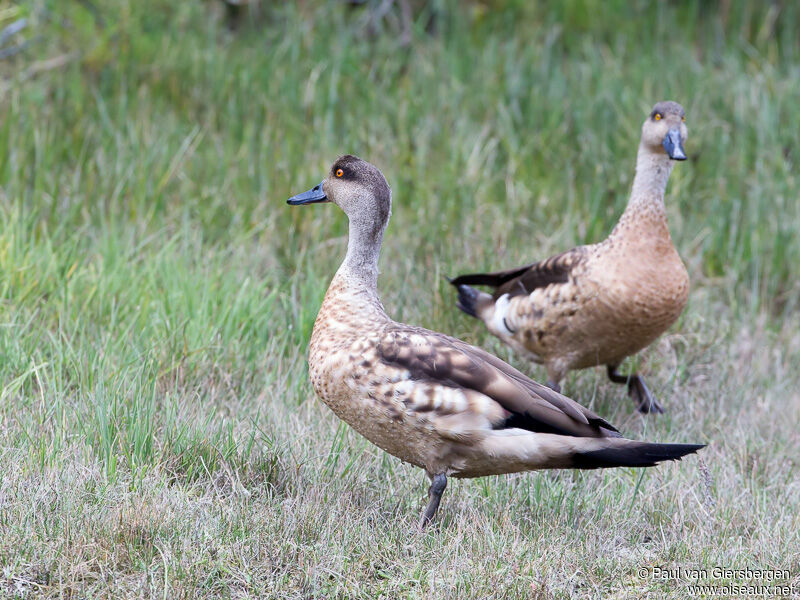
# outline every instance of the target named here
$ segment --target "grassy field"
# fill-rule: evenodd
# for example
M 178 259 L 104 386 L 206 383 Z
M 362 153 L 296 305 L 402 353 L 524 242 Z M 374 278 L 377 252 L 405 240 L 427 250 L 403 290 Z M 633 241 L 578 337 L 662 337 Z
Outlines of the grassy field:
M 415 11 L 410 44 L 403 44 L 397 6 L 379 21 L 372 7 L 349 7 L 337 2 L 266 3 L 232 32 L 215 2 L 32 0 L 0 3 L 0 28 L 25 17 L 29 26 L 5 44 L 29 43 L 0 67 L 0 598 L 687 598 L 690 578 L 654 579 L 652 567 L 788 569 L 800 590 L 800 204 L 798 198 L 800 107 L 800 9 L 792 3 L 595 1 L 430 3 L 436 10 Z M 306 346 L 322 295 L 346 248 L 346 219 L 332 206 L 289 210 L 284 199 L 318 182 L 337 155 L 351 151 L 379 165 L 393 189 L 394 208 L 382 255 L 381 291 L 390 315 L 480 344 L 541 380 L 545 374 L 516 359 L 478 324 L 458 312 L 443 275 L 522 264 L 578 243 L 602 240 L 625 206 L 642 122 L 655 100 L 675 99 L 687 107 L 689 161 L 675 167 L 666 199 L 673 236 L 693 279 L 689 306 L 676 326 L 636 362 L 669 413 L 644 419 L 600 368 L 571 374 L 563 389 L 638 440 L 709 443 L 698 456 L 654 469 L 539 473 L 451 482 L 435 527 L 424 533 L 413 531 L 428 489 L 425 474 L 379 451 L 341 423 L 315 398 L 307 378 Z

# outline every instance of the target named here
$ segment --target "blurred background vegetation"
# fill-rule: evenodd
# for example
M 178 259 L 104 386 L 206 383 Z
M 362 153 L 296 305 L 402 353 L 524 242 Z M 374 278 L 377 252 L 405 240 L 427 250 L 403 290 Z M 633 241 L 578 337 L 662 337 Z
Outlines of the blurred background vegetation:
M 1 171 L 6 207 L 17 202 L 36 212 L 40 227 L 118 226 L 134 217 L 140 228 L 150 231 L 190 216 L 210 242 L 228 236 L 232 225 L 253 233 L 302 229 L 307 216 L 283 210 L 279 199 L 316 179 L 337 154 L 354 151 L 384 168 L 395 191 L 396 212 L 439 213 L 428 225 L 447 229 L 449 236 L 421 236 L 416 251 L 469 270 L 502 264 L 461 264 L 451 247 L 491 224 L 494 210 L 511 216 L 507 241 L 523 249 L 508 260 L 537 259 L 550 249 L 522 239 L 538 232 L 573 226 L 577 243 L 602 239 L 620 213 L 628 194 L 640 122 L 653 102 L 669 97 L 686 105 L 690 127 L 689 166 L 679 168 L 669 190 L 673 230 L 685 257 L 696 258 L 702 277 L 725 280 L 732 302 L 782 315 L 797 308 L 800 245 L 796 169 L 800 123 L 800 6 L 793 2 L 568 0 L 564 2 L 376 0 L 357 2 L 170 1 L 34 0 L 0 4 L 0 28 L 25 20 L 26 28 L 3 39 L 4 52 L 15 52 L 1 61 L 3 110 Z M 295 240 L 275 246 L 279 256 L 297 249 Z M 344 223 L 330 225 L 341 234 Z

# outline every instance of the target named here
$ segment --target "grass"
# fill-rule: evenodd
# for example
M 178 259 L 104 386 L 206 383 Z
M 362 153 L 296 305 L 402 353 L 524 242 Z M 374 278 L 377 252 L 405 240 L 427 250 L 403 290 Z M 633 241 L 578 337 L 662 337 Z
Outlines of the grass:
M 531 7 L 521 2 L 432 3 L 416 14 L 411 45 L 400 45 L 393 12 L 377 28 L 365 26 L 367 10 L 330 2 L 267 7 L 232 34 L 215 3 L 0 1 L 0 27 L 26 16 L 28 46 L 0 66 L 0 597 L 443 598 L 685 598 L 687 581 L 636 577 L 637 569 L 652 566 L 783 568 L 800 578 L 800 492 L 798 470 L 800 403 L 798 132 L 800 128 L 800 44 L 795 5 L 723 2 L 717 11 L 701 3 L 604 3 L 582 0 Z M 674 239 L 693 277 L 689 307 L 671 332 L 636 360 L 669 411 L 663 418 L 641 418 L 598 368 L 569 375 L 564 388 L 635 438 L 711 444 L 696 458 L 650 470 L 538 473 L 450 483 L 436 527 L 422 535 L 411 530 L 424 504 L 425 475 L 374 448 L 341 423 L 315 398 L 307 379 L 306 345 L 321 298 L 345 248 L 346 221 L 332 206 L 290 210 L 284 199 L 317 183 L 337 155 L 351 151 L 381 166 L 394 190 L 394 214 L 384 246 L 380 287 L 390 315 L 477 342 L 539 378 L 545 374 L 520 361 L 457 310 L 442 275 L 519 264 L 606 235 L 624 207 L 632 177 L 639 126 L 653 102 L 668 98 L 682 101 L 688 112 L 690 160 L 674 169 L 666 200 Z

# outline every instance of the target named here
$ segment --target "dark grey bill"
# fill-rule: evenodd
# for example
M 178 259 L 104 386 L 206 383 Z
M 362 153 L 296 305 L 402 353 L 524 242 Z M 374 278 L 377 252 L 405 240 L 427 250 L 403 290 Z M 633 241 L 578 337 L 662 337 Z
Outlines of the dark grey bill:
M 323 186 L 324 180 L 311 189 L 307 191 L 289 198 L 286 202 L 290 205 L 302 205 L 323 202 L 327 202 L 327 197 L 323 190 Z
M 670 129 L 662 144 L 669 157 L 674 160 L 680 160 L 678 161 L 686 160 L 686 156 L 683 148 L 679 129 Z

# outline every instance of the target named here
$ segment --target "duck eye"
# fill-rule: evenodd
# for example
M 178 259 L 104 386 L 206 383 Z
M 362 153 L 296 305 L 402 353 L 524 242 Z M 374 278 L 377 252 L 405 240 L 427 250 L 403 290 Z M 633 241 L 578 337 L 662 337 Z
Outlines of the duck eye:
M 655 121 L 657 121 L 661 120 L 662 116 L 661 113 L 655 113 L 654 117 L 653 117 Z
M 337 168 L 336 174 L 335 172 L 336 177 L 340 178 L 342 177 L 344 173 L 342 169 L 340 167 L 338 170 Z

